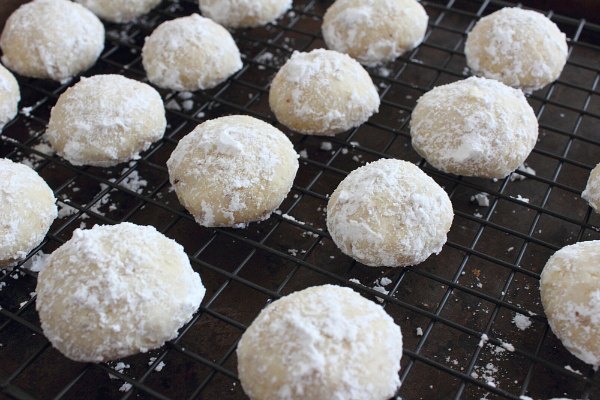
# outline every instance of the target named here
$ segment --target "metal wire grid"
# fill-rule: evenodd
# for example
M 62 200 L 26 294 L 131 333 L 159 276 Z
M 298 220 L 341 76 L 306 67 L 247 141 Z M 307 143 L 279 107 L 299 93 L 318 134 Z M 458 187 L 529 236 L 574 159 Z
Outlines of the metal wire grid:
M 44 340 L 34 308 L 36 274 L 22 268 L 0 277 L 0 389 L 6 396 L 18 398 L 146 397 L 153 398 L 244 398 L 236 377 L 235 347 L 243 331 L 267 302 L 299 289 L 322 282 L 349 285 L 371 299 L 378 300 L 403 328 L 405 343 L 399 395 L 406 399 L 459 398 L 517 399 L 524 394 L 537 398 L 556 396 L 590 399 L 600 397 L 599 381 L 593 370 L 569 355 L 551 333 L 541 311 L 537 289 L 539 273 L 549 255 L 565 244 L 598 237 L 600 221 L 578 197 L 598 154 L 600 118 L 600 46 L 600 26 L 547 13 L 571 39 L 569 62 L 560 81 L 528 98 L 540 119 L 541 140 L 528 161 L 538 174 L 520 173 L 528 179 L 522 182 L 506 179 L 495 182 L 444 175 L 430 167 L 411 150 L 408 129 L 409 115 L 417 97 L 436 85 L 464 78 L 463 38 L 478 18 L 510 3 L 492 0 L 482 2 L 453 0 L 424 2 L 431 22 L 424 44 L 385 69 L 370 70 L 382 98 L 381 112 L 361 127 L 334 138 L 307 137 L 288 132 L 297 150 L 306 150 L 292 193 L 281 207 L 282 213 L 244 230 L 206 229 L 197 226 L 171 193 L 164 163 L 180 138 L 205 119 L 233 113 L 249 114 L 276 124 L 268 108 L 268 83 L 292 51 L 324 47 L 319 32 L 321 16 L 331 1 L 297 0 L 291 13 L 272 27 L 235 32 L 234 36 L 245 57 L 243 69 L 217 89 L 193 93 L 193 107 L 185 107 L 178 93 L 163 91 L 169 122 L 166 137 L 133 163 L 112 169 L 77 168 L 40 150 L 39 145 L 52 105 L 69 84 L 59 85 L 20 78 L 26 111 L 6 127 L 0 142 L 0 156 L 16 159 L 35 158 L 37 171 L 48 181 L 61 201 L 77 211 L 56 221 L 41 248 L 48 253 L 63 243 L 80 224 L 134 222 L 150 224 L 182 243 L 208 289 L 203 306 L 177 339 L 156 351 L 126 359 L 131 367 L 118 373 L 109 365 L 85 365 L 65 360 Z M 414 268 L 384 270 L 364 267 L 339 253 L 325 230 L 323 211 L 329 194 L 347 173 L 365 162 L 385 157 L 413 160 L 445 187 L 454 203 L 456 218 L 443 253 Z M 107 46 L 97 65 L 85 75 L 116 72 L 144 81 L 139 54 L 143 40 L 160 22 L 197 11 L 196 1 L 164 2 L 146 18 L 124 27 L 108 26 Z M 530 316 L 534 325 L 522 333 L 509 323 L 514 312 Z M 490 207 L 477 210 L 468 197 L 479 192 L 490 193 Z M 384 275 L 392 280 L 386 295 L 369 287 Z M 137 173 L 149 182 L 142 190 L 130 186 L 127 181 Z M 499 371 L 491 382 L 482 367 L 491 361 Z M 515 352 L 497 350 L 505 343 L 512 343 Z M 131 390 L 119 392 L 122 382 L 131 384 Z M 479 346 L 482 334 L 489 335 L 489 343 Z M 332 151 L 321 149 L 323 140 L 331 143 Z M 517 194 L 529 197 L 529 204 L 517 199 Z M 163 372 L 154 371 L 163 362 L 167 362 Z M 108 195 L 116 208 L 103 203 Z M 365 287 L 348 279 L 357 278 Z M 423 336 L 414 334 L 418 326 Z

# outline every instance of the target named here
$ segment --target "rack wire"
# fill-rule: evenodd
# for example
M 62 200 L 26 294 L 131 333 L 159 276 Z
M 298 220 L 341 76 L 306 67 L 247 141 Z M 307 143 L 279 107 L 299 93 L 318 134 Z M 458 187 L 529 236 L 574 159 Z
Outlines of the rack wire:
M 65 359 L 44 339 L 35 309 L 35 273 L 24 266 L 0 273 L 0 393 L 13 399 L 72 398 L 245 399 L 236 376 L 235 347 L 244 330 L 268 302 L 305 287 L 327 283 L 347 285 L 382 305 L 402 328 L 405 347 L 400 374 L 403 384 L 397 395 L 405 399 L 504 399 L 566 397 L 582 399 L 600 398 L 600 379 L 593 369 L 568 353 L 549 329 L 541 307 L 538 291 L 539 274 L 549 255 L 566 244 L 600 238 L 600 220 L 580 197 L 591 169 L 600 159 L 600 25 L 545 12 L 569 36 L 569 60 L 559 81 L 527 97 L 540 121 L 540 140 L 526 163 L 535 170 L 494 181 L 442 174 L 425 163 L 410 147 L 409 117 L 418 97 L 435 86 L 465 78 L 468 74 L 463 53 L 465 35 L 479 18 L 512 3 L 498 0 L 448 0 L 422 1 L 431 19 L 424 44 L 384 68 L 368 69 L 382 98 L 380 112 L 362 126 L 330 139 L 295 134 L 276 123 L 268 107 L 268 86 L 274 74 L 294 50 L 304 51 L 325 46 L 320 33 L 321 16 L 332 1 L 295 0 L 293 10 L 272 26 L 233 32 L 244 58 L 244 68 L 216 89 L 185 94 L 161 90 L 167 109 L 167 134 L 138 160 L 111 169 L 75 167 L 48 152 L 43 137 L 52 105 L 69 85 L 19 78 L 23 98 L 21 112 L 0 135 L 0 156 L 31 164 L 55 191 L 62 212 L 42 244 L 31 255 L 51 252 L 67 240 L 76 228 L 127 221 L 151 225 L 183 245 L 208 290 L 202 307 L 176 339 L 159 349 L 108 364 L 81 364 Z M 284 129 L 301 155 L 301 166 L 290 195 L 270 219 L 242 230 L 202 228 L 179 204 L 169 185 L 165 162 L 180 139 L 205 119 L 238 113 L 255 116 Z M 339 252 L 325 229 L 326 198 L 351 170 L 384 156 L 414 161 L 447 190 L 455 208 L 455 220 L 443 252 L 416 267 L 379 269 L 362 266 Z M 165 1 L 149 15 L 125 26 L 107 25 L 107 43 L 99 62 L 83 75 L 114 73 L 145 81 L 140 54 L 144 38 L 161 22 L 198 11 L 193 0 Z M 469 199 L 479 192 L 489 193 L 490 207 L 479 207 Z M 518 313 L 532 324 L 522 331 L 511 321 Z

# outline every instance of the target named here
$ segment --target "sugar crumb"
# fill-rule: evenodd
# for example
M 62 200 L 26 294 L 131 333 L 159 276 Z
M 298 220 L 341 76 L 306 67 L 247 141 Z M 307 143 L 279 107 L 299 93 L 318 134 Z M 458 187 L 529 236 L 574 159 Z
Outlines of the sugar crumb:
M 519 313 L 516 313 L 512 320 L 512 321 L 519 330 L 523 331 L 529 328 L 532 324 L 531 320 L 529 317 Z

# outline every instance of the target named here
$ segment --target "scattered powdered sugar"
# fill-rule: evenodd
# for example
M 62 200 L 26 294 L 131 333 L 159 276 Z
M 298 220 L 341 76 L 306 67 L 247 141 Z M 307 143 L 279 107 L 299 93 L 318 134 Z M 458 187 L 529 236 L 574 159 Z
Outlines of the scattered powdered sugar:
M 165 104 L 165 108 L 169 110 L 176 111 L 180 111 L 182 110 L 177 100 L 173 98 L 172 98 Z
M 511 352 L 514 352 L 515 350 L 514 346 L 511 344 L 506 342 L 500 341 L 501 342 L 501 346 L 505 349 Z
M 519 313 L 516 313 L 512 320 L 512 321 L 518 329 L 523 331 L 529 328 L 532 324 L 531 319 L 527 316 L 523 315 Z
M 139 194 L 143 193 L 144 188 L 148 185 L 148 181 L 140 176 L 139 172 L 136 170 L 131 171 L 119 184 L 121 186 Z M 124 168 L 121 172 L 121 174 L 125 173 L 129 168 Z M 116 179 L 112 178 L 108 180 L 112 182 L 116 181 Z
M 273 58 L 273 53 L 267 51 L 263 53 L 256 57 L 255 56 L 255 61 L 259 63 L 266 63 L 270 62 Z
M 193 109 L 194 105 L 194 101 L 192 100 L 184 100 L 181 104 L 183 111 L 190 111 Z
M 569 365 L 565 365 L 564 368 L 569 371 L 570 371 L 579 375 L 582 375 L 581 371 L 577 370 L 573 368 Z
M 476 379 L 481 378 L 486 382 L 489 386 L 496 387 L 496 378 L 495 376 L 498 372 L 498 367 L 491 362 L 486 364 L 483 366 L 477 366 L 474 372 L 471 373 L 471 376 Z
M 128 383 L 123 383 L 121 387 L 119 389 L 120 392 L 127 392 L 131 390 L 132 386 L 132 384 Z
M 417 327 L 416 330 L 416 335 L 419 336 L 423 336 L 423 331 L 421 327 Z
M 524 164 L 520 166 L 519 166 L 517 170 L 518 171 L 527 173 L 531 175 L 536 175 L 536 171 L 532 168 Z M 510 182 L 526 180 L 524 179 L 528 178 L 524 175 L 520 174 L 516 172 L 512 172 L 510 176 Z
M 320 145 L 320 149 L 326 151 L 331 151 L 333 147 L 331 142 L 327 141 L 322 141 Z
M 388 295 L 389 291 L 387 290 L 383 287 L 377 284 L 376 284 L 371 288 L 374 290 L 385 295 Z M 378 297 L 376 297 L 376 300 L 383 304 L 384 300 L 385 299 Z
M 46 159 L 45 157 L 39 155 L 32 152 L 28 155 L 22 158 L 19 162 L 33 169 L 37 169 Z M 31 149 L 41 153 L 49 157 L 54 156 L 54 151 L 48 143 L 42 138 L 40 142 L 32 146 L 31 145 Z
M 40 250 L 27 261 L 22 267 L 28 269 L 33 272 L 40 272 L 45 266 L 47 262 L 49 255 Z
M 530 200 L 527 198 L 522 197 L 520 194 L 516 194 L 518 195 L 516 197 L 510 196 L 512 198 L 525 203 L 529 203 Z
M 383 277 L 379 279 L 379 284 L 384 287 L 387 286 L 392 283 L 392 280 L 386 277 Z
M 475 202 L 481 207 L 489 207 L 490 202 L 489 201 L 489 195 L 488 193 L 480 192 L 482 193 L 478 193 L 473 196 L 471 196 L 470 200 L 471 202 Z
M 295 222 L 302 225 L 305 225 L 305 222 L 297 220 L 297 219 L 292 216 L 282 212 L 281 210 L 274 210 L 273 212 L 278 215 L 287 220 Z
M 153 369 L 157 372 L 161 372 L 166 365 L 166 363 L 162 361 L 160 361 L 156 367 Z
M 188 91 L 182 91 L 177 94 L 177 97 L 182 100 L 189 100 L 193 98 L 193 93 Z
M 123 362 L 119 362 L 112 368 L 116 371 L 121 374 L 123 374 L 125 370 L 130 368 L 130 365 Z M 110 379 L 119 379 L 119 377 L 115 375 L 108 373 Z
M 78 213 L 79 211 L 78 209 L 70 205 L 63 200 L 59 200 L 57 204 L 58 204 L 58 213 L 57 218 L 62 219 Z
M 479 347 L 483 348 L 485 345 L 489 340 L 489 338 L 487 334 L 483 333 L 481 336 L 481 338 L 478 344 L 478 348 Z

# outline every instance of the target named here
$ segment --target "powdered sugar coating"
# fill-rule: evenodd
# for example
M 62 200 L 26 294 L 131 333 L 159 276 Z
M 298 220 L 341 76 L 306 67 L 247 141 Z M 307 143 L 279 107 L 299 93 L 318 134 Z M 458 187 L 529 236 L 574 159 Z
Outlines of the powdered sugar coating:
M 202 123 L 180 141 L 167 163 L 170 180 L 182 205 L 193 215 L 199 224 L 207 227 L 222 226 L 243 227 L 247 222 L 265 220 L 278 207 L 287 195 L 291 187 L 298 168 L 298 156 L 289 140 L 281 131 L 262 121 L 248 116 L 237 115 L 219 118 Z
M 369 75 L 360 64 L 345 54 L 329 50 L 317 49 L 308 53 L 294 52 L 292 56 L 278 72 L 272 82 L 269 94 L 269 104 L 279 122 L 300 133 L 319 135 L 333 135 L 364 123 L 374 113 L 378 111 L 380 100 L 376 89 Z
M 568 51 L 565 34 L 560 31 L 556 24 L 542 14 L 532 11 L 519 8 L 504 8 L 481 19 L 468 35 L 465 45 L 465 53 L 468 66 L 473 70 L 475 74 L 498 80 L 510 86 L 522 88 L 527 91 L 539 89 L 557 79 L 561 72 L 566 62 Z
M 12 73 L 0 64 L 0 131 L 4 126 L 4 125 L 15 117 L 18 111 L 18 104 L 20 100 L 20 91 L 18 83 Z
M 356 59 L 362 64 L 372 66 L 388 61 L 392 61 L 404 53 L 418 46 L 423 40 L 427 27 L 428 17 L 423 7 L 415 0 L 337 0 L 327 11 L 324 16 L 322 28 L 323 36 L 328 48 L 347 54 Z
M 36 305 L 44 334 L 61 353 L 74 361 L 97 362 L 115 359 L 156 348 L 177 336 L 178 329 L 188 322 L 199 306 L 205 291 L 198 274 L 193 271 L 182 247 L 151 227 L 123 223 L 113 226 L 96 226 L 90 230 L 75 230 L 71 239 L 49 256 L 47 263 L 38 276 Z
M 150 81 L 157 86 L 168 89 L 194 91 L 200 89 L 209 89 L 218 85 L 242 68 L 241 56 L 238 48 L 231 35 L 226 29 L 209 19 L 195 14 L 179 18 L 161 23 L 146 39 L 142 52 L 143 60 L 143 65 Z
M 419 99 L 411 117 L 411 135 L 413 148 L 432 165 L 439 170 L 460 175 L 493 178 L 503 178 L 519 167 L 525 160 L 533 149 L 538 137 L 538 125 L 536 117 L 522 92 L 490 79 L 473 77 L 464 80 L 437 87 L 426 93 Z
M 110 22 L 121 23 L 128 22 L 147 13 L 161 2 L 161 0 L 84 0 L 75 0 L 89 9 L 99 17 Z
M 97 75 L 90 78 L 83 78 L 61 95 L 52 110 L 46 136 L 56 152 L 75 165 L 111 166 L 136 158 L 140 152 L 146 150 L 154 142 L 163 137 L 166 126 L 165 112 L 162 100 L 158 92 L 149 85 L 118 75 Z
M 405 161 L 389 159 L 381 159 L 352 171 L 339 185 L 330 198 L 327 208 L 327 227 L 332 238 L 341 251 L 367 266 L 401 266 L 414 265 L 425 261 L 431 254 L 440 252 L 446 240 L 453 218 L 452 205 L 446 192 L 432 179 L 413 164 Z
M 567 246 L 558 251 L 550 258 L 542 271 L 540 285 L 542 303 L 551 328 L 554 333 L 571 353 L 586 363 L 596 366 L 600 365 L 600 271 L 599 267 L 600 259 L 600 241 L 586 241 Z
M 7 159 L 0 158 L 0 267 L 10 266 L 25 258 L 30 251 L 41 243 L 57 215 L 56 200 L 52 191 L 41 177 L 32 169 L 22 164 L 15 163 Z
M 273 22 L 289 10 L 292 4 L 292 0 L 199 0 L 199 4 L 202 14 L 227 27 L 236 28 L 261 26 Z
M 104 48 L 104 27 L 98 18 L 83 6 L 67 0 L 35 0 L 21 6 L 8 18 L 0 39 L 0 46 L 3 52 L 2 61 L 8 68 L 24 76 L 62 81 L 80 73 L 93 65 Z
M 293 293 L 274 302 L 263 310 L 242 336 L 237 349 L 239 379 L 244 390 L 251 399 L 290 400 L 296 399 L 367 400 L 384 400 L 393 396 L 400 383 L 398 374 L 402 352 L 402 337 L 400 329 L 381 307 L 348 288 L 330 285 L 323 285 Z
M 600 164 L 598 164 L 591 172 L 584 191 L 582 192 L 581 197 L 588 202 L 591 207 L 597 212 L 600 212 Z

